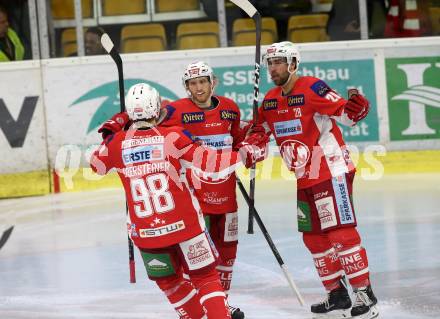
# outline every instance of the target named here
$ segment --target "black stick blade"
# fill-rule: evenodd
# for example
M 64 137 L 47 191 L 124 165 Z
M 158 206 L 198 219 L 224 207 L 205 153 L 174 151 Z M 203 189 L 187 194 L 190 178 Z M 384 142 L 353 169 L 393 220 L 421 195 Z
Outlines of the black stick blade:
M 0 249 L 5 245 L 9 238 L 14 228 L 14 226 L 12 226 L 3 232 L 3 233 L 0 239 Z

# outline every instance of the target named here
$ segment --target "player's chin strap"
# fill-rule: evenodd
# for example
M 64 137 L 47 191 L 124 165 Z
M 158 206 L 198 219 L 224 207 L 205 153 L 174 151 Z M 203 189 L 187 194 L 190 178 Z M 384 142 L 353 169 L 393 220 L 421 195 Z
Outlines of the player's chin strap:
M 292 71 L 290 71 L 290 69 L 291 63 L 288 68 L 289 76 L 286 82 L 283 86 L 287 84 L 288 83 L 290 83 L 290 81 L 293 75 L 296 74 L 297 70 L 298 72 L 298 67 L 297 65 L 299 64 L 295 63 L 295 69 Z

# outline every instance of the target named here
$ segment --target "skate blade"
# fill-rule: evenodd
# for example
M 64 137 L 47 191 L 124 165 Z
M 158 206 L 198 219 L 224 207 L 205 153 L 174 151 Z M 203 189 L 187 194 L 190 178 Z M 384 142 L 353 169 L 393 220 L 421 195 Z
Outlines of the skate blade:
M 354 319 L 373 319 L 378 317 L 379 316 L 379 312 L 377 306 L 375 305 L 373 306 L 371 306 L 369 312 L 366 313 L 361 315 L 352 317 Z
M 344 310 L 334 310 L 329 313 L 323 314 L 313 314 L 313 315 L 312 319 L 343 319 L 352 318 L 351 315 L 351 308 Z

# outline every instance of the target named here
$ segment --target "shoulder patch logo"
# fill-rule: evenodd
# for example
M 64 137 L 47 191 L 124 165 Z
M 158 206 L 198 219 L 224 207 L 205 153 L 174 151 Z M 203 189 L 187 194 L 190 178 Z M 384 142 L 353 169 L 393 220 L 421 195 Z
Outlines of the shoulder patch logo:
M 323 97 L 330 91 L 332 90 L 330 88 L 324 81 L 320 80 L 316 82 L 311 86 L 312 91 L 314 91 L 318 96 Z

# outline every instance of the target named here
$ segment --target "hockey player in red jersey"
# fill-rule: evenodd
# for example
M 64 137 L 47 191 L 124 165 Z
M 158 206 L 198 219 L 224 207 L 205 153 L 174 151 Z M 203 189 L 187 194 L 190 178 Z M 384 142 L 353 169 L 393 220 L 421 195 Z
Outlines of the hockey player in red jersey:
M 314 77 L 297 75 L 298 67 L 300 63 L 300 54 L 292 42 L 279 42 L 269 46 L 262 60 L 267 66 L 269 74 L 276 87 L 268 91 L 259 109 L 258 120 L 275 139 L 283 159 L 288 168 L 295 173 L 297 180 L 297 212 L 298 228 L 303 234 L 303 240 L 313 257 L 315 266 L 322 282 L 328 293 L 328 297 L 324 302 L 312 305 L 310 310 L 318 317 L 337 317 L 374 318 L 378 316 L 377 301 L 371 288 L 366 250 L 361 245 L 361 240 L 356 228 L 356 220 L 352 197 L 352 187 L 355 170 L 337 122 L 350 126 L 354 125 L 368 114 L 369 103 L 361 94 L 355 94 L 347 100 L 343 98 L 323 81 Z M 341 278 L 344 273 L 353 288 L 356 298 L 353 306 L 346 288 Z
M 174 125 L 183 127 L 207 146 L 219 150 L 231 150 L 244 139 L 246 130 L 240 121 L 240 110 L 234 101 L 225 97 L 214 95 L 214 90 L 216 82 L 212 68 L 204 62 L 200 61 L 188 65 L 184 73 L 182 80 L 184 87 L 188 94 L 188 98 L 184 98 L 171 103 L 165 107 L 167 115 L 161 125 Z M 223 287 L 228 294 L 231 284 L 233 267 L 236 259 L 238 240 L 238 223 L 236 193 L 235 187 L 236 183 L 236 177 L 234 172 L 222 180 L 214 180 L 195 174 L 193 170 L 189 176 L 200 204 L 208 226 L 209 232 L 220 255 L 220 262 L 217 267 Z M 231 307 L 232 319 L 244 319 L 244 314 L 239 308 Z M 267 143 L 268 139 L 266 135 L 255 133 L 253 138 L 260 141 L 263 145 Z
M 240 156 L 235 152 L 217 152 L 195 144 L 188 132 L 178 127 L 158 127 L 157 123 L 160 110 L 160 97 L 157 91 L 146 84 L 140 83 L 130 88 L 126 98 L 127 113 L 121 113 L 105 123 L 101 131 L 106 130 L 106 138 L 99 149 L 91 157 L 91 168 L 100 174 L 106 174 L 110 169 L 115 168 L 124 186 L 129 212 L 127 225 L 130 237 L 139 249 L 149 276 L 165 294 L 181 319 L 222 319 L 231 318 L 224 291 L 216 269 L 218 254 L 205 227 L 205 223 L 198 204 L 186 179 L 179 174 L 186 164 L 191 166 L 196 170 L 205 170 L 214 175 L 229 175 L 242 157 L 247 167 L 257 160 L 255 149 L 244 143 L 240 144 Z M 130 119 L 132 123 L 128 130 L 121 130 Z M 190 281 L 184 278 L 184 273 L 189 275 Z

